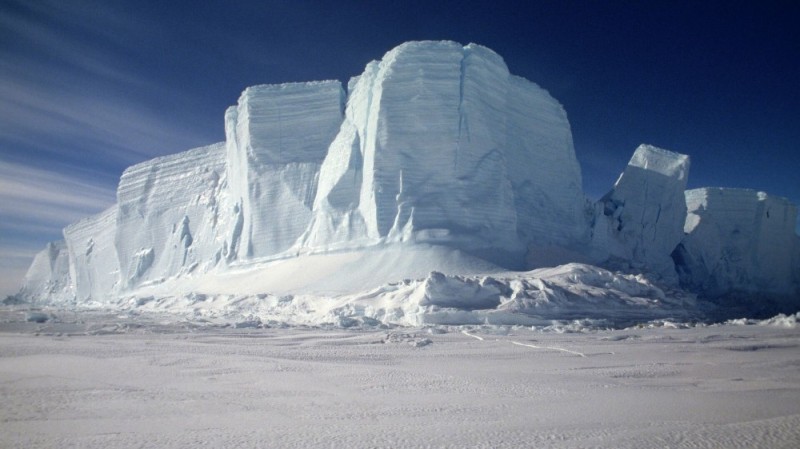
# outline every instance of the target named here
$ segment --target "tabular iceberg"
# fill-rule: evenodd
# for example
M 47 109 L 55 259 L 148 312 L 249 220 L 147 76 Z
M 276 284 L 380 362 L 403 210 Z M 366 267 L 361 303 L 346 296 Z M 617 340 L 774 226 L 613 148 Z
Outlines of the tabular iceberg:
M 691 303 L 677 285 L 713 299 L 742 294 L 781 295 L 791 307 L 800 307 L 800 240 L 793 230 L 798 210 L 789 201 L 734 189 L 698 189 L 684 193 L 690 165 L 688 156 L 647 145 L 640 146 L 611 191 L 595 204 L 586 200 L 565 109 L 540 86 L 511 74 L 501 56 L 480 45 L 425 41 L 404 43 L 370 64 L 343 89 L 339 80 L 249 87 L 225 114 L 226 141 L 137 164 L 125 171 L 119 183 L 117 206 L 65 228 L 64 241 L 50 244 L 33 262 L 20 293 L 22 299 L 112 304 L 119 298 L 168 292 L 203 296 L 212 291 L 235 298 L 237 287 L 258 299 L 286 289 L 269 272 L 301 273 L 319 287 L 299 289 L 346 299 L 341 309 L 400 323 L 426 322 L 411 315 L 442 316 L 442 308 L 463 310 L 442 320 L 474 320 L 476 307 L 494 311 L 492 318 L 522 323 L 518 315 L 591 313 L 593 302 L 602 301 L 619 316 L 663 316 Z M 589 263 L 625 271 L 617 274 L 579 263 L 558 268 L 557 284 L 549 284 L 542 271 L 510 272 L 569 262 Z M 401 312 L 381 315 L 363 301 L 368 297 Z M 363 296 L 356 293 L 405 277 L 411 279 Z M 449 273 L 425 277 L 419 270 L 442 265 Z M 274 306 L 291 311 L 302 307 L 278 298 Z M 661 283 L 659 287 L 635 273 L 644 273 Z M 247 287 L 229 280 L 248 279 Z M 496 277 L 463 278 L 481 273 Z M 390 266 L 369 266 L 382 260 Z

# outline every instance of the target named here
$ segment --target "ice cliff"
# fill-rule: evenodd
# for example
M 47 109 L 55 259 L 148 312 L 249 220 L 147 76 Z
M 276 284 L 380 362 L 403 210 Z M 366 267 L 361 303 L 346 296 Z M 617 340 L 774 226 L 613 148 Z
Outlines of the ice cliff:
M 64 241 L 48 242 L 44 250 L 36 255 L 23 280 L 23 284 L 19 296 L 26 299 L 38 299 L 44 302 L 62 302 L 70 299 L 72 295 L 73 279 L 70 272 L 70 263 L 67 251 L 67 247 Z
M 784 198 L 770 196 L 763 192 L 745 189 L 702 188 L 685 191 L 688 214 L 685 224 L 685 236 L 672 254 L 683 284 L 710 297 L 733 296 L 737 298 L 757 296 L 770 296 L 789 300 L 796 299 L 798 287 L 800 240 L 795 233 L 797 207 Z
M 690 164 L 688 156 L 661 149 L 650 145 L 640 145 L 612 190 L 599 201 L 596 206 L 593 243 L 611 257 L 628 262 L 645 272 L 654 272 L 668 279 L 677 277 L 670 254 L 683 237 L 687 211 L 684 195 Z
M 582 238 L 587 228 L 582 220 L 583 202 L 580 171 L 573 148 L 569 124 L 562 106 L 539 86 L 510 74 L 502 58 L 487 48 L 472 44 L 464 47 L 452 42 L 414 42 L 404 44 L 387 53 L 381 61 L 370 63 L 362 75 L 350 81 L 345 119 L 322 164 L 312 223 L 302 243 L 307 247 L 349 247 L 387 241 L 413 241 L 452 245 L 510 267 L 521 268 L 528 248 L 548 244 L 568 246 Z
M 304 232 L 310 220 L 321 165 L 342 121 L 344 92 L 339 81 L 249 87 L 242 93 L 237 106 L 229 108 L 225 115 L 227 170 L 230 197 L 234 204 L 236 228 L 232 236 L 229 258 L 249 259 L 266 258 L 286 252 Z
M 120 288 L 132 288 L 142 283 L 162 281 L 166 277 L 189 273 L 198 268 L 207 269 L 219 262 L 226 252 L 225 237 L 234 219 L 229 213 L 230 209 L 220 191 L 224 185 L 225 155 L 221 143 L 173 155 L 158 158 L 129 167 L 122 175 L 117 192 L 118 203 L 113 246 L 107 246 L 109 253 L 113 247 L 118 257 Z
M 224 115 L 226 141 L 130 166 L 121 176 L 115 207 L 66 227 L 63 242 L 52 243 L 34 259 L 20 295 L 30 300 L 104 302 L 159 286 L 195 291 L 214 285 L 212 281 L 242 270 L 280 272 L 277 262 L 348 253 L 404 251 L 408 254 L 432 254 L 456 276 L 477 266 L 495 266 L 497 270 L 522 270 L 571 262 L 587 262 L 627 272 L 647 273 L 669 288 L 683 287 L 712 298 L 751 293 L 797 297 L 800 290 L 800 244 L 793 230 L 797 209 L 787 201 L 748 191 L 709 188 L 685 192 L 690 167 L 688 156 L 647 145 L 638 148 L 611 191 L 595 204 L 586 200 L 566 114 L 562 106 L 540 86 L 511 74 L 502 58 L 486 47 L 448 42 L 408 42 L 372 62 L 344 88 L 338 80 L 248 87 Z M 598 295 L 595 284 L 622 278 L 609 273 L 598 277 L 585 265 L 566 265 L 574 268 L 574 284 L 591 283 L 551 298 L 553 289 L 529 279 L 501 287 L 430 277 L 430 296 L 419 304 L 459 306 L 451 296 L 466 288 L 491 293 L 493 305 L 528 314 L 530 298 L 546 298 L 564 311 L 577 291 Z M 380 273 L 373 282 L 417 276 L 425 256 L 392 257 L 390 267 L 352 267 L 355 271 Z M 663 291 L 636 277 L 641 286 L 627 286 L 616 298 L 659 291 L 655 303 L 663 303 Z M 326 274 L 346 286 L 349 273 L 326 265 Z M 246 289 L 261 294 L 257 277 Z M 434 246 L 448 251 L 411 250 Z M 433 288 L 438 285 L 460 285 L 451 289 Z M 614 307 L 637 302 L 625 299 Z

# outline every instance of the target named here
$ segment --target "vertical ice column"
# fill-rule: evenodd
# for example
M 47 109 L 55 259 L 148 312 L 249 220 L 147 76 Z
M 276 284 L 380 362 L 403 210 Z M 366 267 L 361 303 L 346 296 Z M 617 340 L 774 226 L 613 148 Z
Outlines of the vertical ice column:
M 504 160 L 505 115 L 508 72 L 501 58 L 486 48 L 474 46 L 464 48 L 453 42 L 411 42 L 387 52 L 382 61 L 368 64 L 363 74 L 351 80 L 345 120 L 322 166 L 312 225 L 304 243 L 313 248 L 357 247 L 383 241 L 424 241 L 453 245 L 469 250 L 497 248 L 507 251 L 518 249 L 513 198 Z
M 321 82 L 255 86 L 247 89 L 242 93 L 237 106 L 226 113 L 226 134 L 229 165 L 227 169 L 231 199 L 237 219 L 230 248 L 239 259 L 264 258 L 287 251 L 303 233 L 309 224 L 318 179 L 319 167 L 342 122 L 344 93 L 338 80 Z
M 686 206 L 684 195 L 690 164 L 689 156 L 646 145 L 639 145 L 629 163 L 611 191 L 601 199 L 597 206 L 594 231 L 594 244 L 606 250 L 611 256 L 628 261 L 634 265 L 660 274 L 670 280 L 677 280 L 673 262 L 670 255 L 683 237 L 683 228 L 686 218 Z
M 579 167 L 575 157 L 569 125 L 561 105 L 535 84 L 510 75 L 502 58 L 489 49 L 473 44 L 464 47 L 454 42 L 408 42 L 388 52 L 381 61 L 368 64 L 363 74 L 351 81 L 345 120 L 322 166 L 312 225 L 303 240 L 310 248 L 355 247 L 382 241 L 410 240 L 452 245 L 508 266 L 521 266 L 522 256 L 530 245 L 570 244 L 587 233 Z

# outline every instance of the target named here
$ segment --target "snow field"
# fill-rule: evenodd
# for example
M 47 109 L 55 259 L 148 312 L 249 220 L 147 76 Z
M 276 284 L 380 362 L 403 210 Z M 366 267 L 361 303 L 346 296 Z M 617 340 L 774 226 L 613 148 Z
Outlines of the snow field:
M 24 322 L 22 311 L 5 311 L 0 329 L 0 387 L 5 401 L 0 413 L 0 446 L 33 448 L 56 447 L 106 448 L 127 447 L 326 447 L 459 448 L 548 447 L 569 448 L 754 447 L 793 448 L 800 439 L 799 330 L 768 325 L 722 325 L 678 329 L 666 327 L 558 333 L 504 326 L 394 328 L 366 331 L 307 328 L 230 328 L 199 322 L 166 321 L 166 316 L 53 313 L 47 323 Z

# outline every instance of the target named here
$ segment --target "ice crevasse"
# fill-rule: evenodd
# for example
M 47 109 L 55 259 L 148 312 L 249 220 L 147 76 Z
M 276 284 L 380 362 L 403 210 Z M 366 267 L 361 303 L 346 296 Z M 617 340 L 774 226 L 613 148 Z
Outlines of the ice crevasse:
M 788 201 L 757 192 L 721 188 L 685 191 L 690 165 L 688 156 L 647 145 L 640 146 L 609 193 L 596 202 L 586 200 L 566 111 L 548 92 L 534 83 L 510 73 L 503 59 L 490 49 L 474 44 L 424 41 L 404 43 L 370 64 L 344 87 L 338 80 L 248 87 L 224 115 L 226 141 L 137 164 L 122 173 L 115 207 L 66 227 L 63 241 L 48 245 L 31 266 L 20 295 L 31 300 L 100 302 L 155 285 L 188 285 L 180 281 L 261 266 L 267 271 L 276 261 L 339 253 L 436 247 L 507 270 L 521 271 L 573 261 L 648 273 L 668 285 L 682 287 L 710 297 L 756 293 L 796 299 L 800 290 L 800 244 L 793 228 L 798 210 Z M 380 269 L 399 280 L 410 276 L 411 262 L 397 262 L 395 271 Z M 459 264 L 448 262 L 457 275 Z

